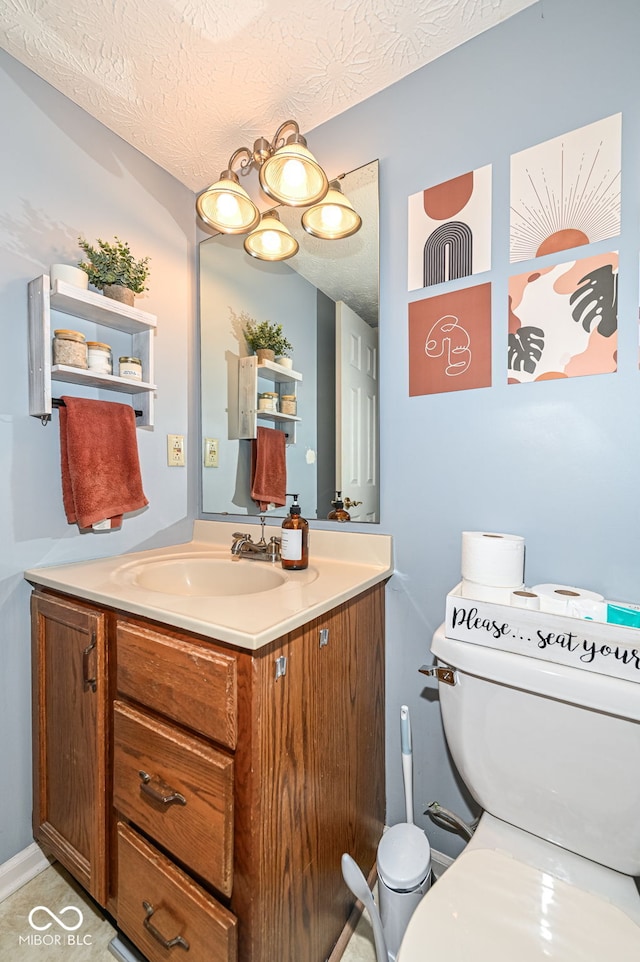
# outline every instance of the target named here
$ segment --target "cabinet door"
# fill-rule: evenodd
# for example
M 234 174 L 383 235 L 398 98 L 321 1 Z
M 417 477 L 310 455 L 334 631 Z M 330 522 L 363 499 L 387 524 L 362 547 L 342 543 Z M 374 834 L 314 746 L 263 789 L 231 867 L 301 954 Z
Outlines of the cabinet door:
M 107 698 L 105 615 L 91 607 L 35 591 L 32 598 L 33 734 L 33 786 L 34 796 L 33 823 L 34 837 L 45 849 L 56 857 L 102 906 L 107 898 Z

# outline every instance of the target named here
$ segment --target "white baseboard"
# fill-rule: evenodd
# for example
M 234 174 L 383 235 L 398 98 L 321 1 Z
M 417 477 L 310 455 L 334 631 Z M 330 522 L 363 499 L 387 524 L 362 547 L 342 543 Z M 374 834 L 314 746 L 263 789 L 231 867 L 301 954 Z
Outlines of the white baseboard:
M 42 851 L 38 845 L 34 842 L 26 848 L 7 861 L 0 865 L 0 903 L 48 867 L 52 861 Z
M 436 879 L 440 877 L 447 868 L 453 863 L 454 859 L 445 854 L 432 849 L 431 852 L 431 859 L 433 875 Z

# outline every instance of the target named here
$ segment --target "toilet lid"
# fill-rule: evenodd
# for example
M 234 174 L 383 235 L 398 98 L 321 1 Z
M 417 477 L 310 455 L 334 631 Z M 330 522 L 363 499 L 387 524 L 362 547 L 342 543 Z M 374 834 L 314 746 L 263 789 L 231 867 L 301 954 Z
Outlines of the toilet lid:
M 411 917 L 396 962 L 424 962 L 428 959 L 450 962 L 607 962 L 629 962 L 640 957 L 640 928 L 620 909 L 601 898 L 581 890 L 498 851 L 478 849 L 463 854 L 432 888 Z

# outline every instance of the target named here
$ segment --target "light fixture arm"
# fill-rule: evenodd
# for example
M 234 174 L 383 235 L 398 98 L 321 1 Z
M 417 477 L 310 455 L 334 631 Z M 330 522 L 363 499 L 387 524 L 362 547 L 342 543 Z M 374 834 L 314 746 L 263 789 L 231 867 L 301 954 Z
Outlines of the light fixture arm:
M 253 152 L 248 147 L 240 147 L 233 152 L 228 162 L 227 169 L 224 173 L 230 172 L 235 173 L 233 169 L 235 164 L 240 156 L 246 155 L 246 159 L 240 162 L 240 170 L 245 171 L 250 167 L 253 162 L 254 158 Z
M 294 129 L 296 136 L 300 136 L 300 131 L 298 123 L 294 120 L 290 119 L 281 124 L 278 128 L 271 142 L 271 152 L 273 153 L 277 149 L 284 144 L 283 131 L 290 127 Z

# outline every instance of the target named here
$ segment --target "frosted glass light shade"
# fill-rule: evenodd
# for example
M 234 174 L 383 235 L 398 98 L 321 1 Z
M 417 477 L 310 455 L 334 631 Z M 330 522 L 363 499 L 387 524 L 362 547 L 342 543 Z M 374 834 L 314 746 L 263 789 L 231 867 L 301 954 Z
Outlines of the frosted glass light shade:
M 267 261 L 279 261 L 287 259 L 295 255 L 299 249 L 299 245 L 286 227 L 280 221 L 279 217 L 273 210 L 262 215 L 262 219 L 259 226 L 254 229 L 247 237 L 244 242 L 245 251 L 255 258 Z
M 351 203 L 337 187 L 331 187 L 321 202 L 311 207 L 305 211 L 302 217 L 302 225 L 305 231 L 313 236 L 324 239 L 341 239 L 352 235 L 360 229 L 362 222 L 361 218 Z
M 307 206 L 321 200 L 327 192 L 329 186 L 327 176 L 304 143 L 296 142 L 295 134 L 285 145 L 277 150 L 260 168 L 259 178 L 262 189 L 269 196 L 281 203 L 290 206 Z
M 260 214 L 257 207 L 237 181 L 237 176 L 228 170 L 221 175 L 221 179 L 206 190 L 197 198 L 196 205 L 198 214 L 205 223 L 223 233 L 234 234 L 246 233 L 254 228 L 260 221 Z

